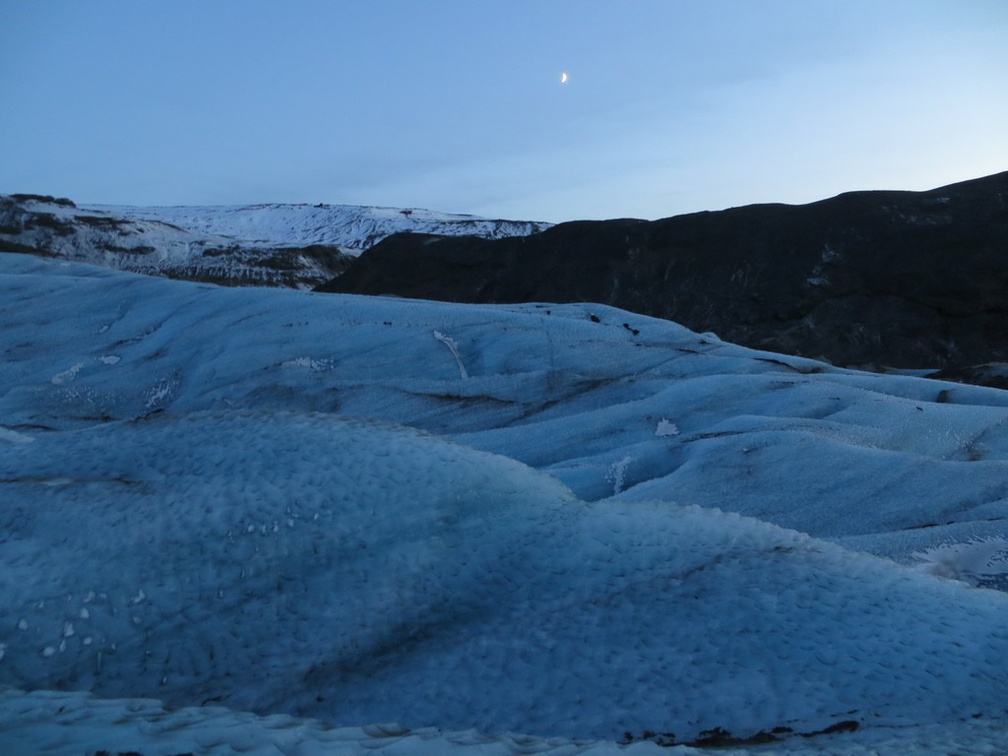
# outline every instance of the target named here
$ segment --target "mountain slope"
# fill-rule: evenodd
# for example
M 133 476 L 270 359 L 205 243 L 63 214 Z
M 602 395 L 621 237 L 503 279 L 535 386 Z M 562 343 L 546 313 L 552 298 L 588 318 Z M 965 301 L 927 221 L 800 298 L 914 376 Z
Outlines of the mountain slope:
M 629 220 L 564 223 L 534 236 L 493 241 L 400 235 L 389 238 L 363 255 L 346 273 L 319 288 L 323 291 L 394 295 L 463 302 L 599 302 L 682 323 L 695 330 L 712 331 L 735 343 L 792 354 L 826 358 L 839 365 L 881 365 L 905 368 L 955 369 L 979 363 L 1008 362 L 1008 330 L 1003 327 L 1008 305 L 1008 172 L 924 192 L 855 192 L 804 206 L 758 205 L 675 217 L 652 222 Z
M 311 205 L 260 204 L 247 206 L 190 206 L 168 207 L 89 206 L 132 220 L 156 220 L 198 232 L 233 238 L 251 246 L 276 247 L 300 247 L 316 244 L 339 247 L 344 254 L 356 256 L 391 234 L 400 232 L 427 233 L 449 236 L 474 236 L 491 239 L 525 235 L 543 230 L 551 224 L 535 222 L 487 219 L 461 214 L 440 213 L 418 208 L 395 208 L 321 204 Z

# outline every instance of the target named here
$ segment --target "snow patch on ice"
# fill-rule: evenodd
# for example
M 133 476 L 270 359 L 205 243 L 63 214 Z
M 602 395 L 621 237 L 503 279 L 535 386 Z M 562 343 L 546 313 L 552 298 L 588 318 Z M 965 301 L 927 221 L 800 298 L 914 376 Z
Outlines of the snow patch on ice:
M 334 365 L 334 361 L 330 359 L 316 359 L 309 357 L 300 357 L 281 363 L 281 367 L 296 367 L 305 368 L 317 372 L 321 372 L 333 369 Z
M 911 554 L 918 562 L 916 570 L 940 577 L 956 580 L 977 586 L 993 578 L 1008 575 L 1008 540 L 998 537 L 970 539 L 966 541 L 945 543 Z
M 434 329 L 433 334 L 434 338 L 447 346 L 456 360 L 460 373 L 461 379 L 467 379 L 469 376 L 459 352 L 458 345 L 454 339 Z
M 674 436 L 679 435 L 680 432 L 676 424 L 671 422 L 663 418 L 658 423 L 655 432 L 655 436 L 662 437 Z
M 55 385 L 61 385 L 74 380 L 79 372 L 85 367 L 85 362 L 78 362 L 66 370 L 59 373 L 51 378 L 51 383 Z
M 628 467 L 634 460 L 630 455 L 626 455 L 621 459 L 610 466 L 608 477 L 613 484 L 613 495 L 617 495 L 624 490 L 625 482 L 625 475 Z
M 145 405 L 146 409 L 152 409 L 165 404 L 179 383 L 176 379 L 168 378 L 163 378 L 147 392 Z
M 21 444 L 26 443 L 30 443 L 34 441 L 33 437 L 26 434 L 14 431 L 8 428 L 0 426 L 0 441 L 4 442 Z

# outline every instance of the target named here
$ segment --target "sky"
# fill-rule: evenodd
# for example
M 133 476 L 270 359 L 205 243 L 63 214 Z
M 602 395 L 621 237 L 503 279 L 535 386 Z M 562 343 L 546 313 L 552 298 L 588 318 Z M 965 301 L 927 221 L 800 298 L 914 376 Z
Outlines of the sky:
M 540 221 L 620 217 L 653 218 L 760 202 L 802 203 L 860 189 L 925 189 L 1008 170 L 1008 3 L 1003 0 L 643 0 L 631 3 L 562 0 L 292 1 L 245 0 L 148 2 L 0 0 L 0 193 L 29 192 L 67 196 L 79 203 L 193 205 L 298 202 L 414 207 Z

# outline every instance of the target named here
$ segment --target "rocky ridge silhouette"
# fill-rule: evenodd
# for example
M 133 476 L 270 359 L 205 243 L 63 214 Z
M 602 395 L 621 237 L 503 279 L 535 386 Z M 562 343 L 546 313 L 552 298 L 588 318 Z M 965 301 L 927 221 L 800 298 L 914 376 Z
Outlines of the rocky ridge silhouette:
M 364 253 L 342 275 L 318 287 L 320 291 L 387 295 L 472 303 L 557 302 L 597 302 L 677 322 L 731 342 L 765 350 L 828 360 L 834 364 L 872 369 L 893 368 L 942 370 L 942 377 L 1006 387 L 1008 353 L 1008 172 L 921 192 L 897 191 L 853 192 L 805 205 L 763 204 L 647 221 L 630 219 L 567 222 L 529 236 L 495 240 L 404 233 L 391 236 Z

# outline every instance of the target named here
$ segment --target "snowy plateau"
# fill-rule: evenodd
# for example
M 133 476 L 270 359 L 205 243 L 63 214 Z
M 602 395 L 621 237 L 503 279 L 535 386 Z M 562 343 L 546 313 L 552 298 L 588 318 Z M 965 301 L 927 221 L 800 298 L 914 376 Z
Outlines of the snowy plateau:
M 991 754 L 1008 752 L 1008 519 L 1008 391 L 891 374 L 869 374 L 733 345 L 669 322 L 594 304 L 468 305 L 178 281 L 28 254 L 4 253 L 0 258 L 0 748 L 3 754 L 596 754 L 803 754 Z

